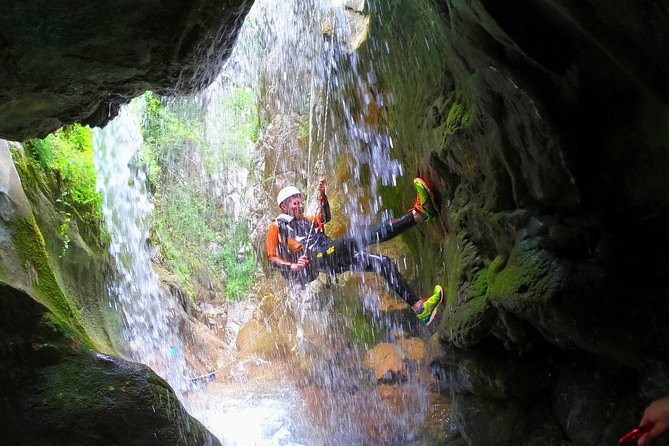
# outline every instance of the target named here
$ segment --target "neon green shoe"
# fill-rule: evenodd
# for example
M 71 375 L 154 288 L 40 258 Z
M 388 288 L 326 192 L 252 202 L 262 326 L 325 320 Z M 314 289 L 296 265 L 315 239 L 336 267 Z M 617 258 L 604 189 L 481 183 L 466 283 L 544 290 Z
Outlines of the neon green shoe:
M 428 326 L 431 326 L 436 317 L 438 313 L 439 308 L 443 302 L 443 288 L 439 285 L 434 286 L 434 293 L 432 296 L 424 298 L 420 298 L 423 303 L 423 307 L 421 311 L 416 313 L 416 316 L 424 323 Z
M 429 221 L 435 219 L 438 214 L 434 204 L 435 202 L 432 192 L 425 182 L 425 181 L 417 177 L 413 179 L 413 183 L 416 189 L 416 200 L 412 209 L 419 213 L 424 217 L 424 221 Z

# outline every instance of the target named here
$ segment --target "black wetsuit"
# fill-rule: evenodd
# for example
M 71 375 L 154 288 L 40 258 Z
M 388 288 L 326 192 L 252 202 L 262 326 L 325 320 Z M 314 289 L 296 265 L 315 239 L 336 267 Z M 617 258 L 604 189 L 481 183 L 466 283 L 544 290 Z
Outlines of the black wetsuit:
M 303 271 L 291 272 L 288 277 L 306 283 L 315 280 L 320 272 L 333 276 L 347 271 L 356 272 L 375 272 L 383 277 L 393 291 L 411 306 L 418 301 L 418 297 L 410 288 L 393 260 L 386 256 L 369 252 L 366 248 L 370 244 L 383 242 L 393 238 L 402 233 L 416 224 L 412 213 L 408 212 L 398 219 L 386 221 L 368 230 L 358 239 L 351 236 L 345 236 L 334 240 L 330 239 L 320 232 L 313 230 L 313 225 L 306 219 L 295 219 L 287 223 L 292 233 L 291 237 L 299 237 L 303 240 L 304 250 L 310 261 Z

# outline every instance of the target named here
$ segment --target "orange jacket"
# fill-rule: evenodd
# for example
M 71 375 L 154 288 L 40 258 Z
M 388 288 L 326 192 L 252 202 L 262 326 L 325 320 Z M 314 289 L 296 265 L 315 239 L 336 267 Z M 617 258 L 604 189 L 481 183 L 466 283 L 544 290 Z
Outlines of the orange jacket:
M 287 237 L 287 240 L 282 240 L 281 229 L 275 219 L 270 225 L 267 233 L 266 246 L 267 256 L 270 266 L 276 269 L 284 271 L 289 271 L 292 263 L 296 262 L 298 258 L 304 254 L 304 246 L 300 242 L 293 238 Z M 305 215 L 304 218 L 310 223 L 315 225 L 325 222 L 320 212 L 318 215 Z M 313 230 L 317 230 L 314 226 Z

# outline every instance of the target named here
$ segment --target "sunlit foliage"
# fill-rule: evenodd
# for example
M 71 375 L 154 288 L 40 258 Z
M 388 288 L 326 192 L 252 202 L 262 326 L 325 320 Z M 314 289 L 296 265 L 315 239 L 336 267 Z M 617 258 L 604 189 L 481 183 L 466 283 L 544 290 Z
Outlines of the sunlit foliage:
M 52 194 L 58 210 L 62 216 L 62 220 L 59 231 L 64 242 L 63 255 L 67 250 L 70 242 L 68 228 L 74 214 L 97 238 L 101 233 L 102 209 L 102 198 L 95 188 L 96 176 L 93 158 L 93 138 L 91 128 L 78 124 L 72 124 L 62 128 L 42 139 L 30 139 L 23 143 L 30 160 L 42 170 L 47 176 L 53 178 Z
M 250 287 L 255 266 L 255 257 L 250 245 L 247 226 L 242 220 L 233 224 L 221 206 L 221 199 L 213 191 L 215 184 L 214 177 L 223 162 L 240 163 L 245 161 L 237 145 L 257 136 L 257 126 L 251 124 L 255 112 L 250 112 L 250 122 L 245 117 L 223 141 L 221 147 L 211 147 L 203 141 L 204 121 L 198 109 L 186 100 L 168 104 L 155 94 L 146 93 L 146 105 L 142 130 L 145 144 L 140 163 L 148 174 L 155 207 L 152 218 L 152 233 L 176 281 L 191 297 L 196 297 L 198 288 L 222 282 L 227 299 L 243 298 Z M 252 97 L 240 93 L 226 103 L 225 107 L 253 107 Z

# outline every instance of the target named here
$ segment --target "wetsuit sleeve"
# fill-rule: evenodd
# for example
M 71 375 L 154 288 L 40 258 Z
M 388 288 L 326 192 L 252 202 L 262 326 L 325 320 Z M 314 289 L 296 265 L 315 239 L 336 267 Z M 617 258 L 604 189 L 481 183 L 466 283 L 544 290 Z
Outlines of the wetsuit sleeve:
M 285 271 L 290 271 L 291 266 L 291 262 L 284 259 L 279 256 L 279 240 L 280 230 L 278 226 L 275 222 L 272 222 L 268 229 L 266 244 L 267 256 L 270 266 L 274 269 Z

